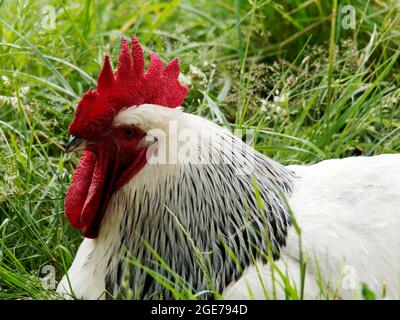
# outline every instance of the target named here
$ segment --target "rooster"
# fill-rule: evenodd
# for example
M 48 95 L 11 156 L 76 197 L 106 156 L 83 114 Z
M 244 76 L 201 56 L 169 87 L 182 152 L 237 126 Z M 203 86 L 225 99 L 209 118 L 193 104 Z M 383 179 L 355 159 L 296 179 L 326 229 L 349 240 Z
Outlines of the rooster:
M 71 138 L 66 151 L 83 151 L 65 200 L 66 215 L 71 225 L 81 231 L 84 239 L 69 270 L 58 285 L 57 291 L 68 297 L 91 299 L 116 298 L 130 292 L 129 297 L 141 299 L 158 298 L 178 298 L 175 288 L 191 291 L 198 298 L 216 297 L 215 291 L 227 299 L 268 298 L 271 291 L 278 298 L 285 298 L 285 289 L 289 285 L 302 289 L 301 298 L 312 299 L 320 297 L 321 286 L 330 286 L 340 298 L 356 297 L 361 284 L 365 283 L 381 297 L 398 298 L 400 278 L 400 155 L 386 155 L 328 160 L 309 166 L 283 166 L 256 151 L 226 129 L 206 119 L 185 113 L 180 106 L 189 90 L 178 82 L 179 64 L 176 58 L 165 65 L 155 53 L 150 54 L 150 65 L 144 73 L 144 56 L 138 40 L 132 36 L 131 49 L 126 39 L 122 38 L 117 71 L 114 72 L 108 54 L 98 77 L 97 88 L 88 90 L 80 101 L 69 129 Z

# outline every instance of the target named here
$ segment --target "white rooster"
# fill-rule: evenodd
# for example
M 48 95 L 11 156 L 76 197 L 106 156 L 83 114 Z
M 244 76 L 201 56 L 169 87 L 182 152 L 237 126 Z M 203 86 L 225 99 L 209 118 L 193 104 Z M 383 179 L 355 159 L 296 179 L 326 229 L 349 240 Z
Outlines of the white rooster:
M 156 55 L 152 53 L 149 69 L 144 73 L 143 53 L 137 39 L 132 37 L 132 52 L 124 38 L 116 74 L 107 55 L 95 90 L 90 89 L 80 101 L 69 132 L 74 137 L 68 145 L 68 151 L 84 150 L 65 200 L 66 215 L 73 227 L 79 228 L 85 237 L 69 270 L 56 289 L 66 296 L 88 299 L 115 297 L 125 294 L 129 289 L 134 298 L 174 298 L 173 288 L 186 288 L 201 298 L 211 298 L 210 291 L 221 292 L 225 298 L 268 298 L 273 291 L 277 298 L 285 298 L 285 288 L 288 284 L 304 291 L 303 299 L 320 298 L 321 286 L 330 286 L 339 298 L 355 298 L 362 282 L 382 297 L 399 298 L 400 282 L 400 155 L 387 155 L 330 160 L 308 166 L 282 166 L 254 150 L 225 129 L 203 118 L 185 113 L 179 108 L 188 90 L 178 83 L 179 67 L 176 58 L 165 66 Z M 301 245 L 297 225 L 301 228 Z

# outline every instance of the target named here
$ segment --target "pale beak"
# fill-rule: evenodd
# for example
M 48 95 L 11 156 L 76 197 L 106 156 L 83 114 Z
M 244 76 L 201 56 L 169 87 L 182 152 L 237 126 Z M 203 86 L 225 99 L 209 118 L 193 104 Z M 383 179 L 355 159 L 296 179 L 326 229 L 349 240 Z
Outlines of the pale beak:
M 65 150 L 67 153 L 74 152 L 85 149 L 87 142 L 86 144 L 86 140 L 81 139 L 77 137 L 71 136 L 69 141 L 67 145 L 66 146 Z

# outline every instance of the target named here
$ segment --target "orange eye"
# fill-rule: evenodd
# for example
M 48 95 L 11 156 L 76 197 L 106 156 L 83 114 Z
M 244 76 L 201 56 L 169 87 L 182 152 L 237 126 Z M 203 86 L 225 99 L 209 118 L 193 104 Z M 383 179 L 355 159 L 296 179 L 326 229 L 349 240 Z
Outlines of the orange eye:
M 131 127 L 123 127 L 122 129 L 122 133 L 124 137 L 130 139 L 128 138 L 132 138 L 135 134 L 136 131 L 135 128 Z

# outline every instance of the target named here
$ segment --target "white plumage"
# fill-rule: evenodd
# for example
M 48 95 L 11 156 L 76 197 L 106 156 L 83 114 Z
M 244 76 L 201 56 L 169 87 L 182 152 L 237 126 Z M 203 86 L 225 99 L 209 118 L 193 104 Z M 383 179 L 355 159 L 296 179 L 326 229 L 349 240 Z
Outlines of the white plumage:
M 386 286 L 386 298 L 399 299 L 400 289 L 400 186 L 400 155 L 382 155 L 373 157 L 354 157 L 337 160 L 327 160 L 311 166 L 289 166 L 296 174 L 294 194 L 288 200 L 302 232 L 303 251 L 308 260 L 304 298 L 313 299 L 321 297 L 318 282 L 320 277 L 325 284 L 329 281 L 332 287 L 332 292 L 337 291 L 335 297 L 345 299 L 360 298 L 360 284 L 364 283 L 380 297 Z M 288 240 L 281 259 L 277 263 L 278 268 L 289 273 L 296 286 L 300 289 L 300 278 L 298 236 L 292 227 L 289 232 Z M 263 298 L 264 294 L 254 268 L 250 268 L 240 282 L 225 292 L 229 298 L 250 297 L 245 282 L 246 276 L 255 297 Z M 272 293 L 270 272 L 266 272 L 264 281 Z M 277 285 L 277 298 L 285 298 L 283 288 Z M 279 277 L 277 282 L 283 284 Z
M 301 229 L 303 250 L 307 263 L 304 297 L 310 299 L 318 298 L 320 293 L 318 279 L 325 287 L 328 283 L 338 298 L 348 298 L 359 297 L 360 284 L 365 283 L 378 295 L 386 289 L 386 297 L 399 299 L 400 283 L 400 155 L 384 155 L 372 157 L 356 157 L 338 160 L 326 160 L 314 165 L 284 167 L 257 153 L 251 157 L 251 149 L 224 129 L 205 119 L 185 113 L 178 109 L 171 109 L 154 105 L 143 105 L 122 110 L 114 119 L 114 126 L 135 125 L 156 139 L 156 155 L 173 153 L 167 140 L 177 141 L 178 149 L 188 142 L 180 140 L 180 135 L 184 130 L 201 132 L 203 146 L 208 146 L 207 137 L 214 138 L 215 144 L 206 151 L 216 155 L 227 141 L 231 141 L 244 152 L 236 152 L 233 159 L 235 168 L 242 169 L 254 164 L 257 183 L 265 183 L 261 188 L 264 200 L 269 199 L 268 217 L 276 227 L 272 235 L 277 237 L 276 244 L 281 256 L 274 262 L 280 270 L 287 271 L 295 286 L 300 289 L 299 241 L 294 227 L 286 225 L 289 211 L 285 209 L 280 194 L 284 192 L 287 201 Z M 216 167 L 207 171 L 207 178 L 203 177 L 200 164 L 193 173 L 186 173 L 194 159 L 189 158 L 182 162 L 178 156 L 176 164 L 148 164 L 131 180 L 114 194 L 109 204 L 97 239 L 85 239 L 81 245 L 67 276 L 62 279 L 57 290 L 71 295 L 71 288 L 76 297 L 90 299 L 104 298 L 106 290 L 117 295 L 121 284 L 120 273 L 126 276 L 128 270 L 135 283 L 131 287 L 134 292 L 144 275 L 134 275 L 139 270 L 124 262 L 121 246 L 126 245 L 133 255 L 146 256 L 145 249 L 138 249 L 143 233 L 153 245 L 159 246 L 164 254 L 193 284 L 195 290 L 204 288 L 201 276 L 191 278 L 200 271 L 191 265 L 182 265 L 181 260 L 190 261 L 190 246 L 184 241 L 186 236 L 177 235 L 176 219 L 189 229 L 188 233 L 198 245 L 207 247 L 207 239 L 218 236 L 212 232 L 221 232 L 223 218 L 228 227 L 230 219 L 243 222 L 246 214 L 245 204 L 236 200 L 243 194 L 234 194 L 234 190 L 253 188 L 253 175 L 237 178 L 230 172 L 218 173 Z M 212 259 L 218 272 L 214 274 L 219 280 L 226 298 L 266 298 L 261 281 L 269 293 L 273 291 L 270 271 L 271 263 L 266 265 L 257 257 L 262 282 L 251 261 L 243 274 L 234 270 L 229 274 L 233 278 L 225 280 L 223 254 Z M 181 216 L 177 211 L 175 218 L 166 218 L 163 202 L 175 203 L 175 210 L 185 212 Z M 205 179 L 200 184 L 207 187 L 192 192 L 184 177 L 199 181 Z M 224 216 L 222 210 L 213 211 L 208 209 L 225 207 L 224 198 L 235 207 L 231 214 Z M 282 280 L 276 277 L 276 298 L 285 298 Z M 239 237 L 237 251 L 240 256 L 242 243 L 247 237 Z M 191 212 L 189 208 L 205 208 L 206 212 Z M 248 260 L 247 253 L 243 253 L 243 262 Z M 191 149 L 199 149 L 198 145 L 191 144 Z M 185 198 L 190 199 L 190 205 L 185 203 Z M 231 184 L 240 182 L 240 187 Z M 170 129 L 176 125 L 176 131 Z M 168 197 L 159 193 L 168 193 Z M 193 204 L 194 199 L 200 203 Z M 174 237 L 181 239 L 175 242 Z

